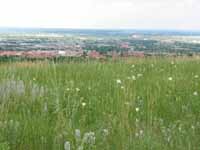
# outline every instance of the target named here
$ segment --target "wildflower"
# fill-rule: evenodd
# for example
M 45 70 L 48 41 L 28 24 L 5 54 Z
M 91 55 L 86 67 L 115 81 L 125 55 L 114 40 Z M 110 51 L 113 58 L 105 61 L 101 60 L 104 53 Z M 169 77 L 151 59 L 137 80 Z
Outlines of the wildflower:
M 171 77 L 169 77 L 168 80 L 171 81 L 174 79 Z
M 82 106 L 85 107 L 86 105 L 86 103 L 84 102 L 82 102 Z
M 137 74 L 137 77 L 142 77 L 144 75 L 140 74 Z
M 78 88 L 76 88 L 76 91 L 79 92 L 81 90 Z
M 70 142 L 68 141 L 67 140 L 64 144 L 64 150 L 70 150 Z
M 79 129 L 76 129 L 75 131 L 75 135 L 76 141 L 80 141 L 81 139 L 81 133 Z
M 83 150 L 83 146 L 80 146 L 76 149 L 79 150 Z
M 196 78 L 199 78 L 199 76 L 197 75 L 193 76 Z
M 67 88 L 66 91 L 70 91 L 70 88 Z
M 125 102 L 125 105 L 130 105 L 130 103 L 129 102 Z
M 140 130 L 139 134 L 140 132 L 140 135 L 143 135 L 143 130 Z
M 136 112 L 139 112 L 139 108 L 137 107 L 135 108 Z
M 136 132 L 135 135 L 137 137 L 140 135 Z
M 194 131 L 195 127 L 193 124 L 191 127 Z
M 117 83 L 120 84 L 122 83 L 120 79 L 117 79 Z
M 132 80 L 136 80 L 136 78 L 133 74 L 132 79 Z
M 121 89 L 124 89 L 126 87 L 122 86 L 121 85 Z
M 103 129 L 103 135 L 104 137 L 108 136 L 109 132 L 108 129 Z
M 95 143 L 96 138 L 95 137 L 95 133 L 93 132 L 88 132 L 86 133 L 85 133 L 83 138 L 83 142 L 89 144 L 94 145 Z
M 198 94 L 198 92 L 196 91 L 192 94 L 195 96 L 199 95 Z
M 36 81 L 36 78 L 33 78 L 33 81 Z
M 47 112 L 48 110 L 48 106 L 46 102 L 44 104 L 44 111 Z
M 136 66 L 134 65 L 130 66 L 133 68 Z
M 174 61 L 172 61 L 171 64 L 174 65 Z

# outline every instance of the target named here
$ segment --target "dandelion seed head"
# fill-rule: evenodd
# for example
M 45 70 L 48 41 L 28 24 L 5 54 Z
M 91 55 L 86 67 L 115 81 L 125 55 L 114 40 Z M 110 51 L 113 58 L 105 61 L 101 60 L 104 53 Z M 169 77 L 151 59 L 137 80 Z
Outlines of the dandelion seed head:
M 70 142 L 68 141 L 67 140 L 64 144 L 64 150 L 70 150 Z
M 142 130 L 139 131 L 140 135 L 143 135 L 144 131 Z
M 103 129 L 103 136 L 105 137 L 109 135 L 109 133 L 108 129 Z
M 120 79 L 117 79 L 117 83 L 120 84 L 122 83 Z
M 86 105 L 86 103 L 84 102 L 82 102 L 82 106 L 85 107 Z
M 86 133 L 85 133 L 83 138 L 83 142 L 91 145 L 94 145 L 95 143 L 96 138 L 95 137 L 95 133 L 93 132 L 88 132 Z
M 132 77 L 127 77 L 128 80 L 132 79 L 130 78 Z
M 139 133 L 136 132 L 135 135 L 137 137 L 139 137 Z
M 81 133 L 80 129 L 76 129 L 75 132 L 75 137 L 77 141 L 81 140 Z
M 137 77 L 142 77 L 144 75 L 140 74 L 137 74 Z
M 135 108 L 136 112 L 139 112 L 139 107 L 137 107 Z
M 78 88 L 76 88 L 76 91 L 79 92 L 81 90 Z
M 171 77 L 169 77 L 168 80 L 171 81 L 174 79 Z
M 193 124 L 191 127 L 194 131 L 195 127 Z
M 196 91 L 192 94 L 195 96 L 199 95 L 198 94 L 198 92 Z
M 132 79 L 132 80 L 136 80 L 136 78 L 133 74 Z

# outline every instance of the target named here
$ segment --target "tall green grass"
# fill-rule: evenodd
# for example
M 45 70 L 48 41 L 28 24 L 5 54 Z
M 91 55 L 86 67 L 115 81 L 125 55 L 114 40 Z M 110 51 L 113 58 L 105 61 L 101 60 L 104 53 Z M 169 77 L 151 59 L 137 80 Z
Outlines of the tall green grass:
M 7 150 L 70 150 L 111 150 L 142 150 L 146 149 L 151 150 L 196 150 L 200 148 L 200 61 L 190 59 L 133 59 L 99 62 L 101 61 L 67 62 L 58 63 L 48 62 L 26 62 L 6 63 L 0 64 L 0 149 Z

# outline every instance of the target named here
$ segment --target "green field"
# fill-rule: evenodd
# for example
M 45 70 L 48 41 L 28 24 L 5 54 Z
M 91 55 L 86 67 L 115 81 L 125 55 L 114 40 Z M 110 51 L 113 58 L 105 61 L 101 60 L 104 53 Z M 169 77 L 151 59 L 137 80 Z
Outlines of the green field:
M 178 58 L 174 59 L 170 58 L 149 58 L 147 59 L 138 59 L 98 61 L 93 60 L 80 62 L 76 61 L 55 63 L 51 61 L 3 63 L 0 64 L 0 150 L 103 150 L 196 150 L 200 149 L 200 59 Z

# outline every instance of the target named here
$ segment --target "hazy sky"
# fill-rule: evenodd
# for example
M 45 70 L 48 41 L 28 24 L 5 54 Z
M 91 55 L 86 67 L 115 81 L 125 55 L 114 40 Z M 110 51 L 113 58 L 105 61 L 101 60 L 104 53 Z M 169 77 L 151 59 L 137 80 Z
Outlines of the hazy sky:
M 34 27 L 77 28 L 114 28 L 151 29 L 187 29 L 200 30 L 200 0 L 0 0 L 0 26 L 19 27 Z

